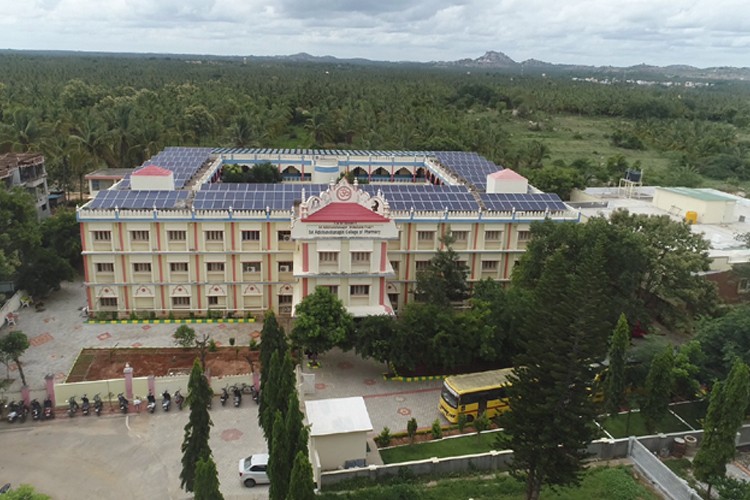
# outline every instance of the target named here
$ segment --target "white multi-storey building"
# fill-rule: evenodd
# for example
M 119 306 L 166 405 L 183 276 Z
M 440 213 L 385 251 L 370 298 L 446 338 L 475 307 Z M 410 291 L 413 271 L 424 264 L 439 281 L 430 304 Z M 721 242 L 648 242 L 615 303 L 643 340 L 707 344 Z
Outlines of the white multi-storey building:
M 121 316 L 154 312 L 158 316 L 216 313 L 240 315 L 272 309 L 281 314 L 292 314 L 295 306 L 318 286 L 327 286 L 355 316 L 392 313 L 412 299 L 416 276 L 443 245 L 440 238 L 450 230 L 455 238 L 454 248 L 468 268 L 471 283 L 486 278 L 507 281 L 529 238 L 530 222 L 547 218 L 577 221 L 579 217 L 555 195 L 537 192 L 521 175 L 501 168 L 473 153 L 431 152 L 272 150 L 168 148 L 110 189 L 102 192 L 79 209 L 88 305 L 92 313 L 103 311 Z M 218 181 L 226 164 L 250 166 L 269 161 L 280 170 L 285 181 L 278 184 L 229 184 Z M 340 176 L 348 172 L 358 179 L 351 184 Z

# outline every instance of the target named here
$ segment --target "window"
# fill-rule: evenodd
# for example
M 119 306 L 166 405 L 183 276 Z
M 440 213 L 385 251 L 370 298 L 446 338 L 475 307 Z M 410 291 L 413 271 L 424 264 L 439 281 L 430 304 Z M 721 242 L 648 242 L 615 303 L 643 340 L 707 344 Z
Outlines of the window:
M 419 271 L 423 271 L 429 269 L 430 265 L 430 261 L 428 260 L 417 260 L 415 264 L 416 264 L 416 270 Z
M 370 261 L 370 252 L 352 252 L 351 254 L 352 262 L 355 263 L 369 263 Z
M 498 266 L 498 261 L 482 261 L 482 270 L 484 271 L 488 271 L 497 270 Z
M 292 272 L 293 270 L 293 263 L 291 262 L 279 262 L 278 265 L 278 271 L 281 272 Z
M 173 307 L 190 307 L 190 297 L 172 297 L 172 303 Z
M 417 231 L 417 240 L 420 241 L 424 242 L 429 241 L 433 241 L 434 239 L 435 232 L 433 231 Z
M 244 273 L 259 273 L 261 269 L 261 263 L 259 262 L 243 262 L 242 264 L 242 268 Z
M 114 264 L 112 263 L 97 263 L 96 265 L 96 269 L 98 273 L 113 273 L 114 271 Z
M 188 270 L 188 263 L 186 262 L 173 262 L 175 263 L 170 263 L 170 271 L 173 272 L 187 272 Z
M 210 231 L 205 231 L 206 242 L 207 241 L 223 241 L 223 231 L 217 230 L 212 230 Z
M 111 241 L 111 231 L 94 231 L 92 232 L 94 241 Z
M 400 264 L 400 261 L 390 261 L 390 263 L 394 271 L 394 272 L 398 273 Z
M 498 241 L 500 240 L 502 236 L 502 232 L 500 231 L 493 230 L 491 231 L 486 231 L 485 234 L 485 240 L 488 241 Z
M 133 271 L 136 273 L 146 273 L 146 272 L 150 273 L 151 271 L 151 263 L 134 263 L 133 266 Z
M 278 241 L 290 241 L 291 239 L 291 232 L 289 231 L 278 231 Z
M 292 295 L 279 295 L 278 297 L 280 305 L 285 304 L 291 304 L 292 302 Z
M 456 242 L 463 242 L 467 241 L 468 237 L 468 231 L 452 231 L 452 235 L 455 239 Z
M 117 307 L 118 303 L 118 299 L 114 297 L 104 297 L 100 298 L 100 305 L 103 307 Z
M 325 263 L 329 264 L 333 264 L 338 263 L 338 252 L 319 252 L 319 259 L 321 264 Z
M 369 295 L 369 285 L 351 285 L 350 288 L 350 295 L 353 296 L 365 296 Z
M 338 294 L 338 289 L 339 289 L 338 285 L 319 285 L 323 288 L 326 288 L 332 295 L 337 296 Z
M 738 293 L 745 293 L 750 292 L 750 280 L 746 278 L 743 278 L 739 280 L 738 287 Z
M 170 230 L 168 231 L 167 232 L 167 236 L 169 241 L 186 241 L 186 231 L 180 230 Z
M 259 241 L 260 239 L 260 231 L 254 230 L 242 230 L 241 235 L 242 241 Z
M 215 296 L 208 296 L 208 305 L 210 306 L 214 306 L 219 305 L 219 297 Z
M 96 191 L 100 190 L 100 181 L 98 180 L 91 180 L 91 189 Z
M 207 272 L 223 272 L 225 268 L 225 263 L 221 262 L 210 262 L 208 263 L 207 264 Z
M 138 230 L 136 231 L 131 231 L 131 240 L 134 241 L 149 241 L 149 231 L 145 230 Z
M 518 241 L 527 241 L 531 239 L 531 231 L 518 231 Z

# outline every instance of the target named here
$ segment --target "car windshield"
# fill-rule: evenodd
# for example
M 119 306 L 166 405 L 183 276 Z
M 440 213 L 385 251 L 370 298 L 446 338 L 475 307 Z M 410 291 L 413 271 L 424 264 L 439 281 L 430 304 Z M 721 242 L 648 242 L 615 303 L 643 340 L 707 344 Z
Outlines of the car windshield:
M 457 408 L 458 404 L 458 395 L 453 392 L 450 388 L 445 385 L 444 384 L 441 392 L 441 396 L 447 404 L 453 408 Z

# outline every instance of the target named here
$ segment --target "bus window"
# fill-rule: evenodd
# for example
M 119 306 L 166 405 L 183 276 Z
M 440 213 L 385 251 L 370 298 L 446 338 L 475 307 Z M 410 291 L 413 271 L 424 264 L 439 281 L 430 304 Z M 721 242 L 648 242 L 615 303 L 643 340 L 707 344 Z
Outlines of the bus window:
M 441 396 L 444 401 L 452 408 L 458 408 L 458 397 L 451 389 L 444 385 L 442 389 Z

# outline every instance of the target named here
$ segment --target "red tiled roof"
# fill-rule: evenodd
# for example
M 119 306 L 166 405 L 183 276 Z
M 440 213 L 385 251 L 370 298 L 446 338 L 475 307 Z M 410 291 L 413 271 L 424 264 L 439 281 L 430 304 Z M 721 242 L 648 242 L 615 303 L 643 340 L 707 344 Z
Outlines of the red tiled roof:
M 171 171 L 155 165 L 149 165 L 135 171 L 132 175 L 135 176 L 168 176 L 173 175 Z
M 527 180 L 525 177 L 510 169 L 505 169 L 501 170 L 494 173 L 490 174 L 490 177 L 494 179 L 507 180 Z
M 314 223 L 319 222 L 371 223 L 388 223 L 389 219 L 372 211 L 365 207 L 357 203 L 350 203 L 334 202 L 324 207 L 305 218 L 301 221 Z

